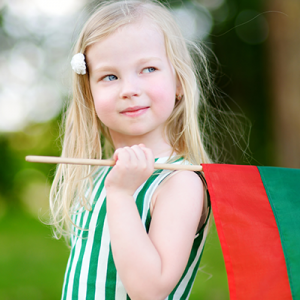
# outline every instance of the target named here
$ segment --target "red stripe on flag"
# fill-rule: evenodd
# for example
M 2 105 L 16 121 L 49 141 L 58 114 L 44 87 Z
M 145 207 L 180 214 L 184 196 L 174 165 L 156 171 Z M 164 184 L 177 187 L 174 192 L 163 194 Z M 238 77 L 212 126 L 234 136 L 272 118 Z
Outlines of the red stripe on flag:
M 227 272 L 230 295 L 231 300 L 251 300 L 256 299 L 265 300 L 269 299 L 275 300 L 292 299 L 284 256 L 275 219 L 257 167 L 251 166 L 204 164 L 203 168 L 211 198 L 212 208 L 225 262 Z

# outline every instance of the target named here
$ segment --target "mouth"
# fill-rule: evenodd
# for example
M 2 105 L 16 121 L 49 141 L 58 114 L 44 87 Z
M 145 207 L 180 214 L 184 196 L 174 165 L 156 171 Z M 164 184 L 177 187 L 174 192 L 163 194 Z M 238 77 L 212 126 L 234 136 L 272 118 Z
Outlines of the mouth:
M 137 116 L 141 115 L 146 112 L 149 108 L 149 106 L 137 106 L 133 107 L 129 107 L 120 112 L 122 114 L 128 116 Z
M 150 108 L 147 106 L 137 106 L 133 107 L 129 107 L 122 111 L 120 112 L 122 113 L 131 112 L 135 112 L 140 110 Z

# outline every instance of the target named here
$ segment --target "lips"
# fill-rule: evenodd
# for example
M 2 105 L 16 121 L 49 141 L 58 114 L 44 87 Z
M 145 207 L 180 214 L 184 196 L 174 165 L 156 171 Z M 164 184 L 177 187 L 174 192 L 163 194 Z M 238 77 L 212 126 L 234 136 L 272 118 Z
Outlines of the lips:
M 150 107 L 148 106 L 137 106 L 133 107 L 129 107 L 122 111 L 121 112 L 121 113 L 125 113 L 130 112 L 128 113 L 132 112 L 136 112 L 142 110 L 147 109 Z

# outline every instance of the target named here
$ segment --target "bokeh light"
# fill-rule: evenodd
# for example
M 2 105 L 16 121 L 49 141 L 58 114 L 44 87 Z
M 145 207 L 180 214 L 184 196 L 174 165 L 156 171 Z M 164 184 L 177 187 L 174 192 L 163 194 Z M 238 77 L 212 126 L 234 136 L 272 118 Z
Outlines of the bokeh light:
M 40 171 L 33 169 L 26 168 L 18 172 L 15 176 L 14 180 L 15 188 L 20 190 L 21 198 L 21 202 L 24 210 L 36 218 L 37 216 L 41 219 L 47 220 L 48 216 L 48 212 L 49 206 L 48 201 L 50 189 L 50 184 L 45 175 Z
M 49 121 L 60 113 L 63 105 L 63 100 L 68 93 L 69 89 L 66 78 L 70 76 L 69 59 L 73 41 L 73 35 L 78 16 L 78 11 L 85 5 L 85 1 L 75 0 L 62 1 L 26 0 L 14 0 L 5 2 L 5 9 L 3 10 L 2 27 L 0 27 L 0 36 L 1 40 L 0 53 L 0 132 L 13 132 L 21 130 L 29 124 Z
M 206 7 L 199 4 L 188 3 L 187 5 L 183 6 L 175 7 L 172 12 L 176 21 L 181 28 L 183 36 L 188 40 L 192 40 L 197 41 L 206 39 L 211 31 L 213 26 L 213 19 L 209 11 Z

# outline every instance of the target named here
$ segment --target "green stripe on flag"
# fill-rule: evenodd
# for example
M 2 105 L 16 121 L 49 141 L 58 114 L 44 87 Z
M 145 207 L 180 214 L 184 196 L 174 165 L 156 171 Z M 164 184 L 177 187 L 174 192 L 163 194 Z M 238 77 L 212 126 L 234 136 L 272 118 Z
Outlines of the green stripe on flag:
M 276 220 L 279 232 L 286 263 L 289 280 L 291 289 L 291 293 L 294 300 L 300 299 L 300 228 L 300 169 L 292 169 L 269 167 L 258 167 L 266 192 Z

